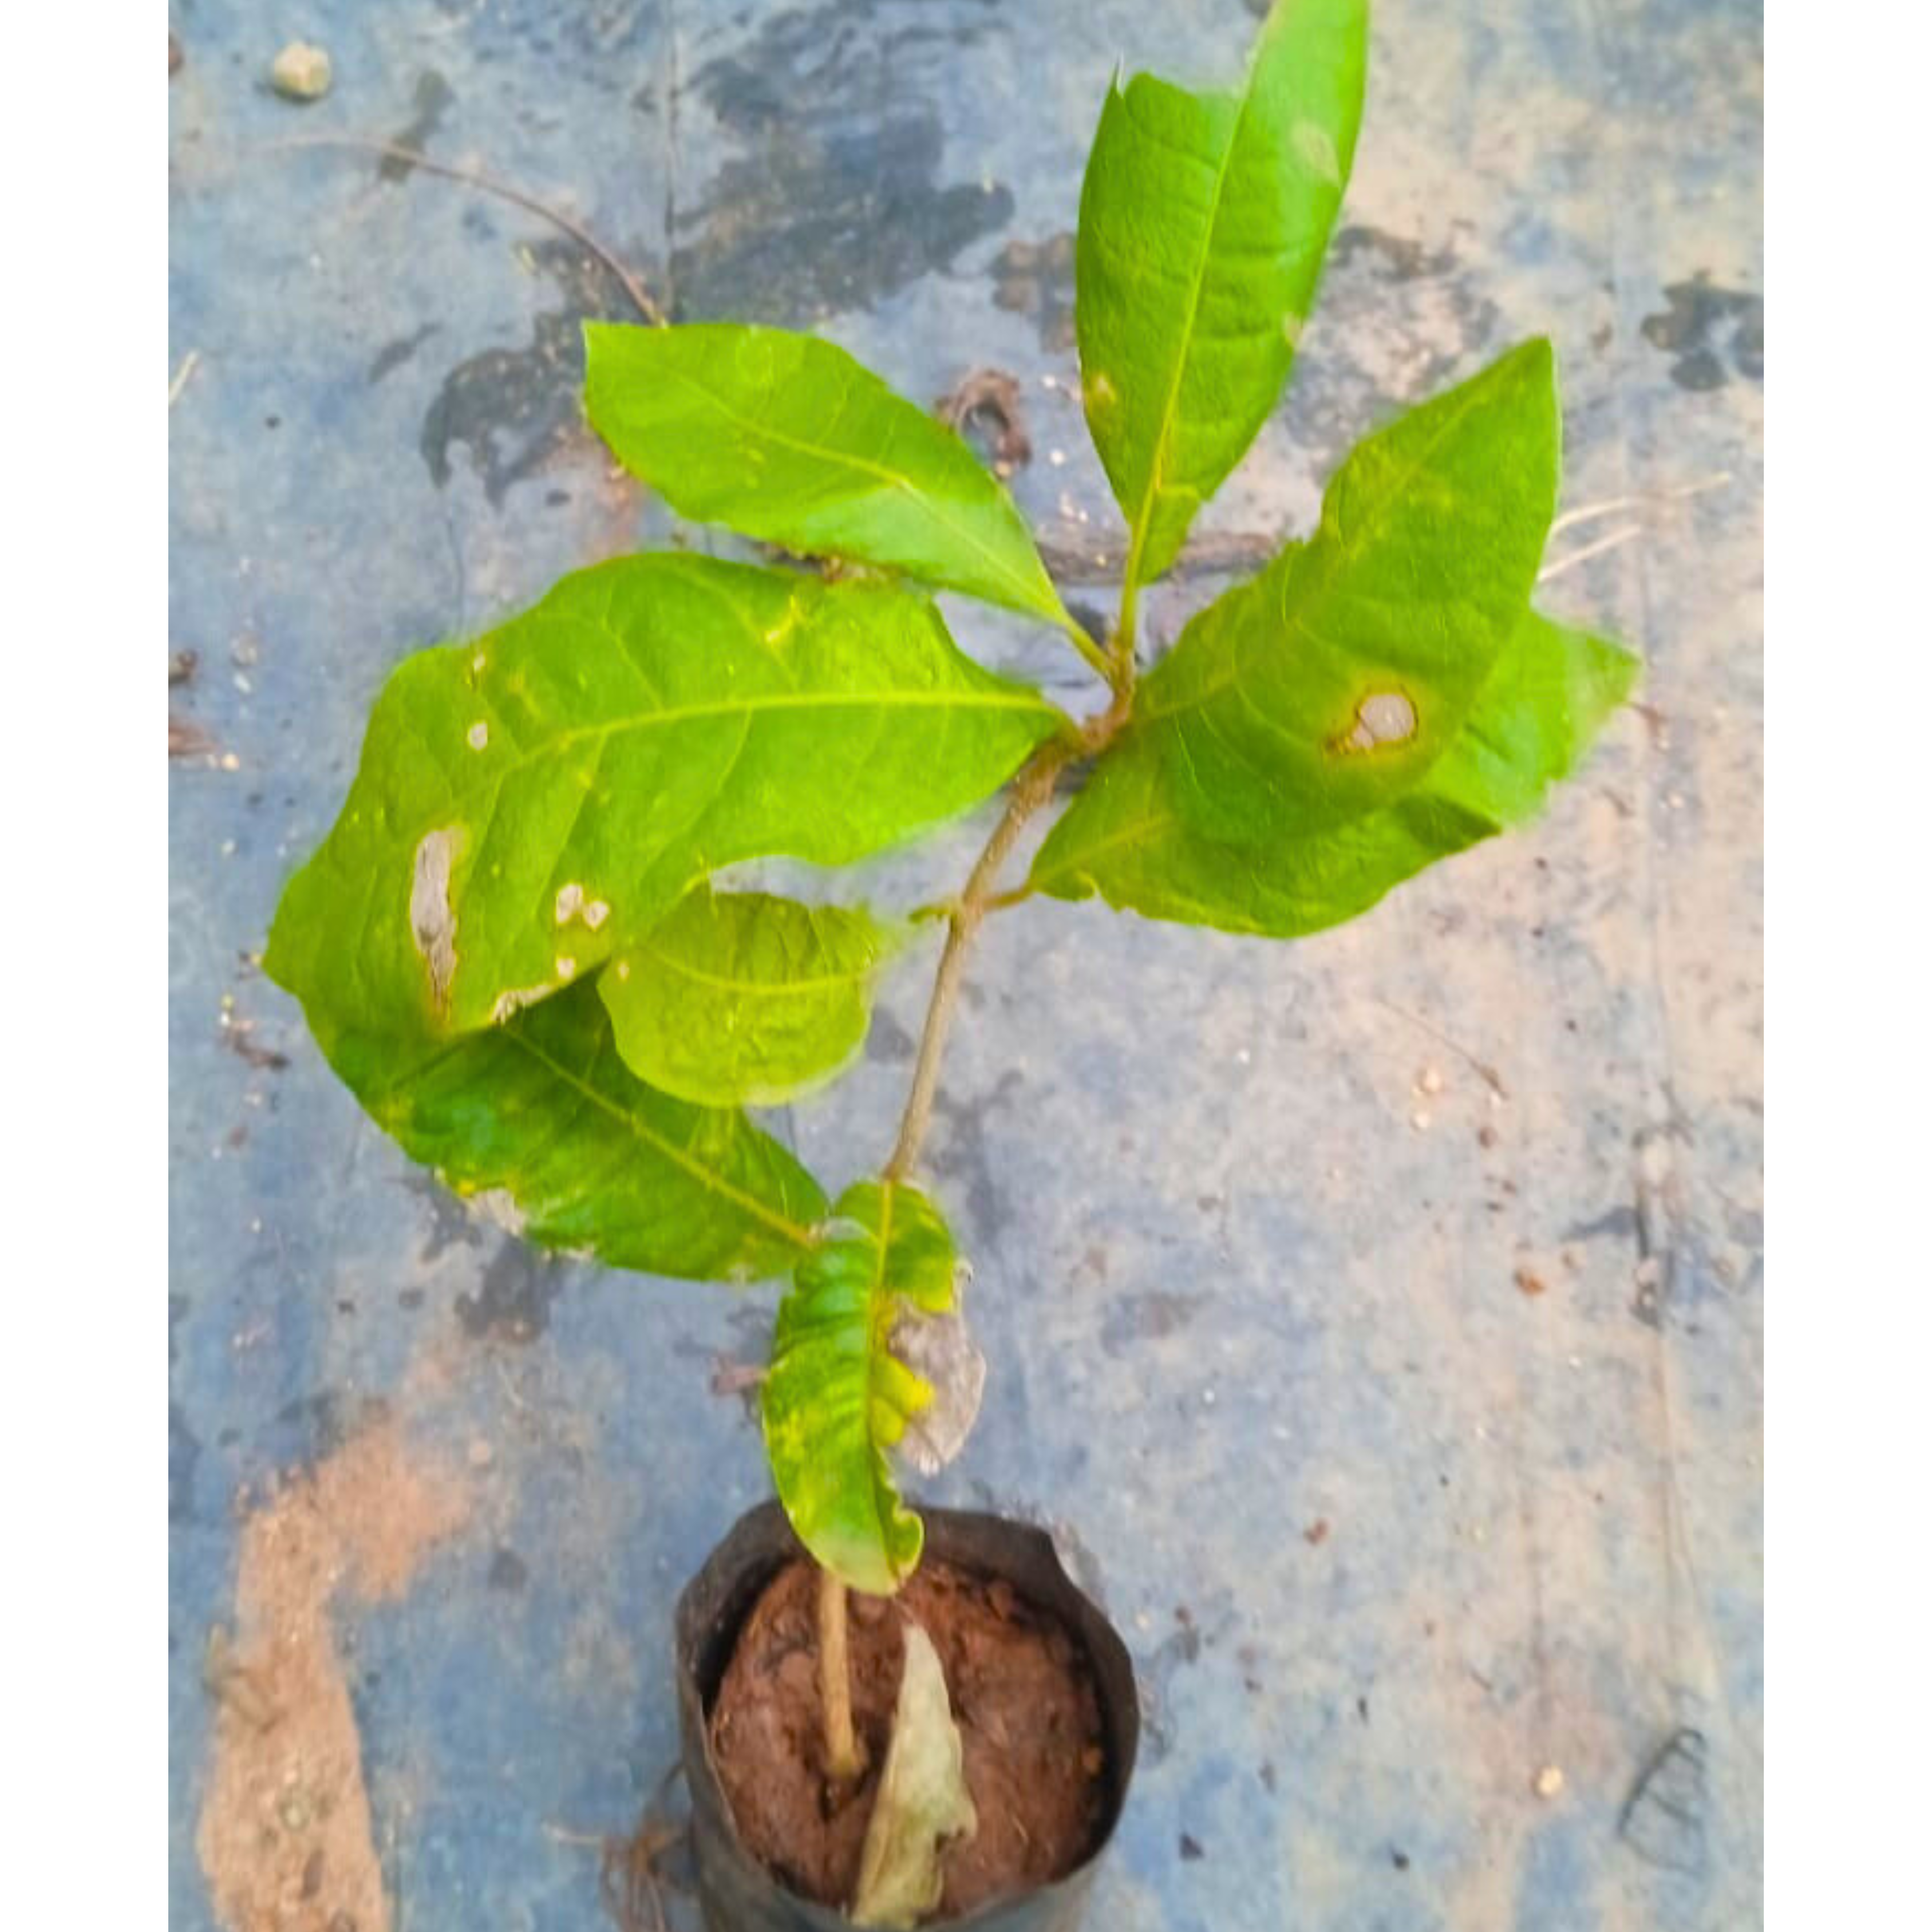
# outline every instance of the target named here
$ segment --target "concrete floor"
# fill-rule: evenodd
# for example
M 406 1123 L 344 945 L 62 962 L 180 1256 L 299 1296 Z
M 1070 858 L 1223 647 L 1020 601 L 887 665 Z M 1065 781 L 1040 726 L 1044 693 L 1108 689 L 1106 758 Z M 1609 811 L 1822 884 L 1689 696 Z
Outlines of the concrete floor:
M 1701 494 L 1564 532 L 1552 559 L 1631 523 L 1637 533 L 1553 579 L 1556 614 L 1597 619 L 1644 654 L 1642 700 L 1528 834 L 1466 856 L 1402 890 L 1369 920 L 1293 946 L 1043 903 L 993 922 L 974 965 L 931 1147 L 931 1169 L 975 1265 L 973 1308 L 992 1366 L 986 1412 L 933 1498 L 987 1503 L 1051 1523 L 1136 1649 L 1148 1703 L 1142 1768 L 1093 1922 L 1111 1932 L 1735 1931 L 1759 1918 L 1761 1773 L 1761 41 L 1748 0 L 1385 0 L 1346 222 L 1290 395 L 1203 532 L 1271 537 L 1306 528 L 1340 453 L 1384 413 L 1540 330 L 1559 346 L 1570 507 L 1726 478 Z M 338 808 L 370 699 L 404 653 L 529 603 L 569 567 L 653 540 L 665 521 L 579 424 L 579 320 L 627 312 L 615 280 L 538 218 L 370 156 L 286 149 L 290 136 L 353 132 L 424 146 L 554 197 L 688 318 L 757 318 L 821 328 L 928 400 L 976 364 L 1017 372 L 1034 447 L 1022 504 L 1076 574 L 1113 529 L 1074 398 L 1066 244 L 1086 144 L 1117 60 L 1181 77 L 1232 76 L 1253 23 L 1241 0 L 310 0 L 300 29 L 334 58 L 322 103 L 298 108 L 262 79 L 286 24 L 243 0 L 174 0 L 170 373 L 196 357 L 172 410 L 171 649 L 199 655 L 170 709 L 212 748 L 172 764 L 172 1924 L 219 1924 L 197 1833 L 232 1902 L 314 1840 L 286 1923 L 361 1932 L 602 1925 L 598 1834 L 626 1829 L 675 1754 L 670 1605 L 711 1544 L 766 1481 L 754 1423 L 740 1398 L 710 1392 L 715 1358 L 760 1359 L 775 1294 L 662 1283 L 534 1258 L 415 1173 L 334 1083 L 298 1014 L 252 968 L 282 880 Z M 833 1181 L 874 1160 L 888 1140 L 930 971 L 919 952 L 890 980 L 864 1066 L 791 1120 L 798 1146 Z M 1051 640 L 956 605 L 958 634 L 987 659 L 1063 682 L 1080 666 Z M 959 875 L 983 823 L 873 870 L 880 895 Z M 262 1733 L 223 1767 L 208 1683 L 242 1710 L 266 1687 L 304 1708 L 257 1709 Z M 1151 599 L 1157 637 L 1225 580 L 1189 570 Z M 251 1660 L 250 1633 L 280 1618 L 284 1652 Z

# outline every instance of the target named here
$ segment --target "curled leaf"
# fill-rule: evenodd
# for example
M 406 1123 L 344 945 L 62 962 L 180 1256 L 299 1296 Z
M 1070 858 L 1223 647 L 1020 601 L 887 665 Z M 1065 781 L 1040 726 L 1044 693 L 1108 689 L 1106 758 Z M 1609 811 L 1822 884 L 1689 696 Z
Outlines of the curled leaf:
M 886 1455 L 933 1400 L 933 1388 L 894 1351 L 895 1330 L 907 1310 L 940 1316 L 956 1306 L 957 1260 L 950 1234 L 932 1201 L 904 1183 L 884 1181 L 854 1185 L 840 1198 L 817 1246 L 796 1263 L 793 1287 L 780 1306 L 761 1407 L 766 1445 L 778 1494 L 796 1534 L 817 1561 L 852 1587 L 874 1595 L 892 1594 L 917 1564 L 922 1544 L 922 1525 L 901 1500 Z
M 963 1308 L 956 1307 L 934 1315 L 914 1309 L 903 1309 L 892 1331 L 891 1347 L 905 1366 L 927 1384 L 932 1392 L 929 1400 L 909 1418 L 898 1450 L 922 1476 L 934 1476 L 958 1455 L 976 1421 L 983 1395 L 987 1363 L 965 1322 Z

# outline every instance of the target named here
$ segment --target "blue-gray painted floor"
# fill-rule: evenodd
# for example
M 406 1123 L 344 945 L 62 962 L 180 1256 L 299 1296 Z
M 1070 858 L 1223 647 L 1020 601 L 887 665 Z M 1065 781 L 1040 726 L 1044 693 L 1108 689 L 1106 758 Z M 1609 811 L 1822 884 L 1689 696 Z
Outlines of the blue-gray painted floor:
M 976 1262 L 975 1321 L 992 1364 L 987 1412 L 963 1462 L 932 1492 L 1052 1522 L 1137 1652 L 1150 1708 L 1142 1766 L 1094 1923 L 1132 1932 L 1665 1928 L 1733 1932 L 1760 1918 L 1761 1760 L 1761 42 L 1757 8 L 1658 0 L 1387 0 L 1342 236 L 1294 388 L 1204 530 L 1278 536 L 1306 526 L 1336 456 L 1361 430 L 1519 337 L 1547 331 L 1559 346 L 1570 506 L 1725 482 L 1564 532 L 1552 557 L 1634 523 L 1637 532 L 1550 584 L 1559 614 L 1589 616 L 1642 651 L 1642 700 L 1536 830 L 1428 875 L 1352 928 L 1274 947 L 1118 917 L 1091 906 L 1037 905 L 993 922 L 972 971 L 931 1150 L 938 1187 Z M 602 1924 L 596 1854 L 586 1841 L 632 1821 L 675 1750 L 666 1669 L 669 1608 L 680 1582 L 766 1479 L 743 1402 L 710 1392 L 714 1360 L 758 1358 L 773 1299 L 536 1262 L 416 1176 L 338 1086 L 250 956 L 283 881 L 338 807 L 383 676 L 411 648 L 475 628 L 533 598 L 560 572 L 668 527 L 578 424 L 579 318 L 626 314 L 622 295 L 532 215 L 370 159 L 275 145 L 322 130 L 409 140 L 453 165 L 482 166 L 573 212 L 687 316 L 736 316 L 818 326 L 931 399 L 990 364 L 1022 378 L 1034 458 L 1015 488 L 1061 553 L 1103 550 L 1109 502 L 1073 402 L 1066 245 L 1085 145 L 1117 60 L 1182 76 L 1232 75 L 1253 22 L 1242 0 L 311 0 L 298 21 L 240 0 L 174 0 L 185 64 L 171 83 L 172 650 L 194 651 L 170 711 L 206 748 L 173 760 L 172 831 L 172 1906 L 177 1932 L 219 1923 L 196 1836 L 218 1797 L 210 1633 L 245 1641 L 242 1530 L 275 1473 L 332 1466 L 383 1418 L 459 1526 L 411 1561 L 394 1588 L 310 1576 L 308 1634 L 346 1688 L 387 1902 L 374 1916 L 410 1932 Z M 875 1160 L 887 1143 L 932 962 L 916 957 L 891 982 L 865 1066 L 850 1084 L 793 1119 L 813 1166 L 830 1180 Z M 334 58 L 327 100 L 298 108 L 262 84 L 268 61 L 298 28 Z M 966 606 L 959 633 L 988 658 L 1080 681 L 1057 648 Z M 878 878 L 957 876 L 982 824 Z M 1152 601 L 1159 635 L 1218 587 L 1186 574 Z M 340 1874 L 258 1922 L 308 1928 Z M 343 1558 L 361 1532 L 338 1523 L 301 1546 Z

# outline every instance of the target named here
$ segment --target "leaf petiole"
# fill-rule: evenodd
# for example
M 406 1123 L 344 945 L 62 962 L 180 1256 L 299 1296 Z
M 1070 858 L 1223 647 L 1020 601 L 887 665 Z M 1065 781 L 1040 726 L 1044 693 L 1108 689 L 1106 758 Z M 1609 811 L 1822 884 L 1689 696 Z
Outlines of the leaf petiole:
M 1069 613 L 1056 620 L 1060 629 L 1088 665 L 1112 686 L 1118 683 L 1118 673 L 1115 661 L 1093 640 L 1084 627 Z

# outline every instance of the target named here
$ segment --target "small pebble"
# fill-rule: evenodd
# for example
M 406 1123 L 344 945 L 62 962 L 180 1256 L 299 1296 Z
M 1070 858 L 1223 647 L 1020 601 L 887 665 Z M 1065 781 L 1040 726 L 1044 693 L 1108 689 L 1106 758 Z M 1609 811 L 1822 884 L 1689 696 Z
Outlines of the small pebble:
M 1426 1131 L 1431 1124 L 1431 1115 L 1426 1109 L 1418 1109 L 1412 1113 L 1409 1118 L 1412 1127 L 1418 1132 Z
M 332 68 L 326 50 L 306 42 L 294 41 L 285 46 L 273 61 L 269 76 L 274 91 L 288 100 L 305 103 L 320 99 L 328 92 L 332 82 Z
M 1416 1090 L 1420 1094 L 1432 1096 L 1438 1094 L 1443 1090 L 1444 1078 L 1439 1070 L 1432 1066 L 1424 1067 L 1416 1083 Z
M 1550 1765 L 1539 1770 L 1534 1781 L 1533 1788 L 1536 1796 L 1546 1800 L 1552 1799 L 1561 1794 L 1564 1785 L 1564 1776 L 1560 1768 Z

